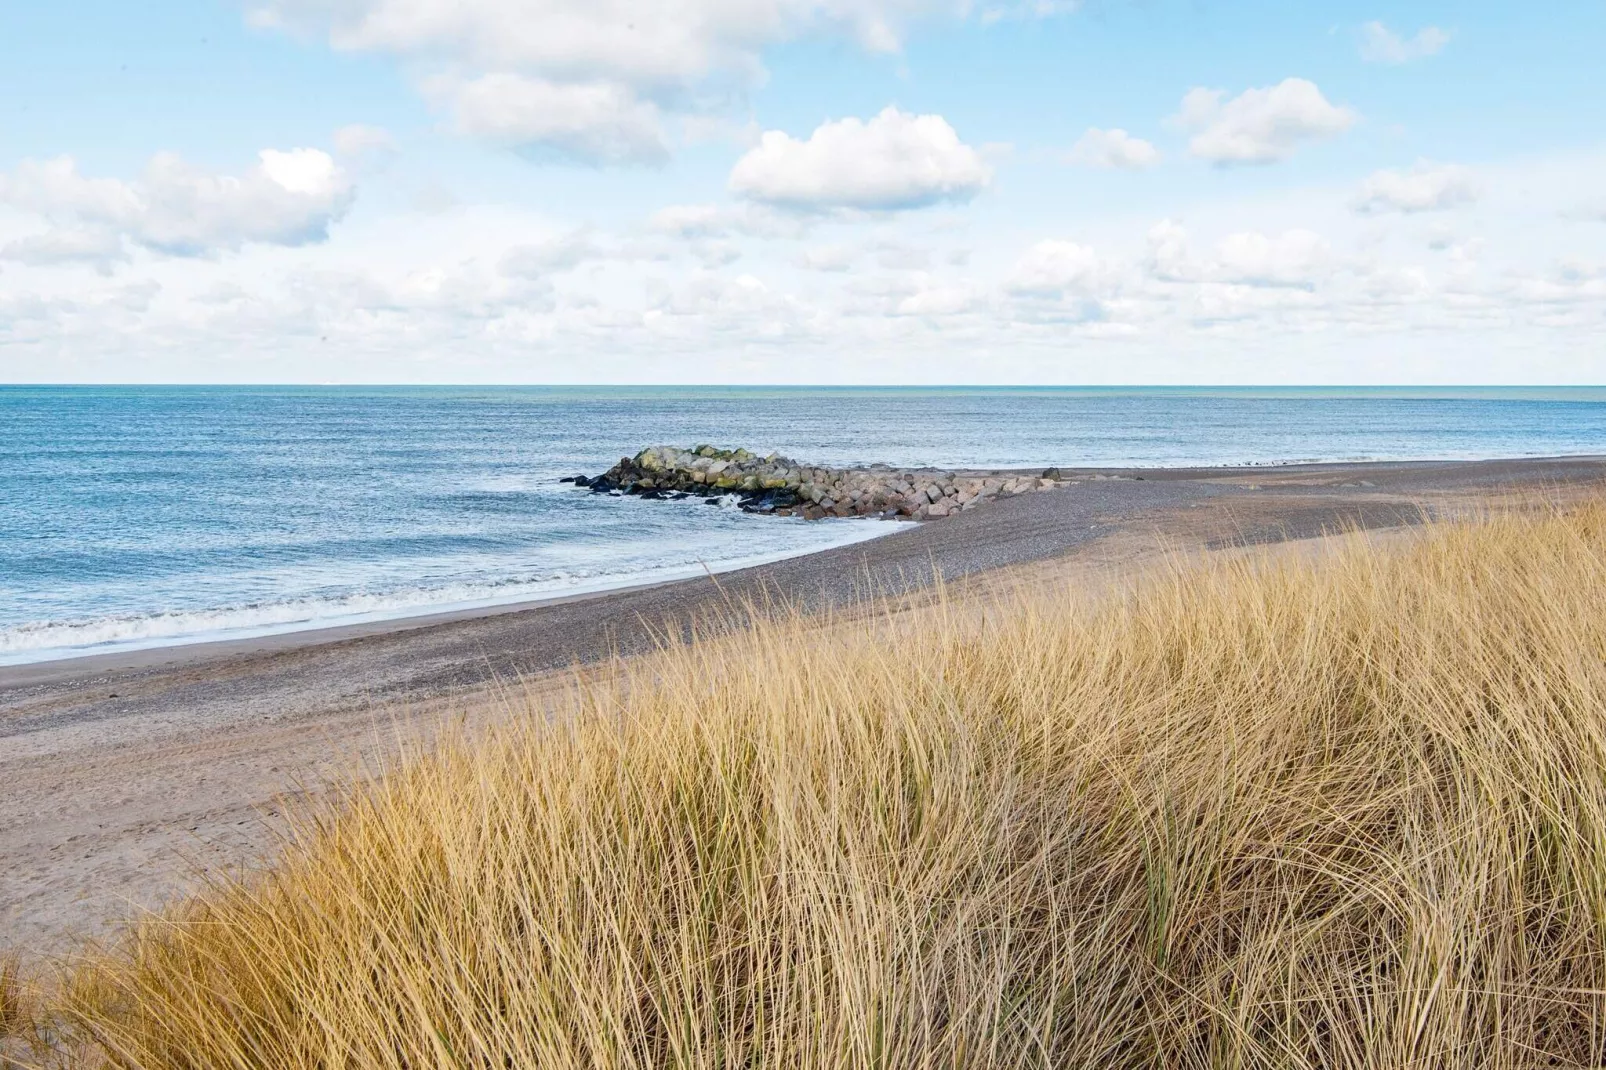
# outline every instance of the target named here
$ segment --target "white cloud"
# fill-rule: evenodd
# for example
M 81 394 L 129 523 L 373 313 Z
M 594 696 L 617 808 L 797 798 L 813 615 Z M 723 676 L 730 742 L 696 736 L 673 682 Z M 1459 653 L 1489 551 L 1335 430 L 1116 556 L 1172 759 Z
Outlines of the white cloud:
M 647 221 L 647 228 L 659 234 L 687 240 L 722 238 L 738 235 L 766 239 L 797 239 L 805 237 L 816 220 L 754 203 L 718 204 L 705 203 L 671 205 L 654 212 Z
M 1176 381 L 1195 373 L 1252 379 L 1523 379 L 1541 351 L 1559 376 L 1588 380 L 1606 340 L 1606 283 L 1594 225 L 1567 224 L 1555 211 L 1598 190 L 1599 152 L 1553 159 L 1479 164 L 1483 211 L 1374 219 L 1351 211 L 1359 181 L 1199 202 L 1188 212 L 1191 228 L 1155 215 L 998 215 L 959 210 L 888 216 L 786 213 L 736 200 L 678 204 L 582 229 L 551 214 L 552 204 L 461 204 L 446 216 L 355 214 L 326 243 L 292 251 L 250 242 L 239 254 L 199 260 L 156 257 L 121 230 L 62 216 L 53 232 L 25 214 L 0 209 L 0 248 L 49 233 L 59 256 L 124 250 L 113 278 L 13 260 L 0 265 L 0 367 L 14 377 L 164 379 L 526 381 L 670 381 L 693 365 L 717 380 L 1048 381 L 1071 378 Z M 117 205 L 139 181 L 82 180 L 59 188 L 90 205 Z M 317 170 L 279 159 L 271 168 L 289 184 L 315 189 Z M 794 226 L 772 242 L 756 228 L 776 221 Z M 974 251 L 969 265 L 955 266 L 953 242 Z M 392 189 L 398 203 L 424 176 L 414 176 Z
M 680 237 L 715 237 L 724 235 L 733 227 L 729 211 L 721 206 L 713 204 L 671 205 L 655 212 L 648 223 L 653 229 Z
M 1071 292 L 1087 293 L 1101 288 L 1107 283 L 1107 268 L 1092 247 L 1062 240 L 1044 240 L 1031 247 L 1016 264 L 1006 286 L 1014 294 L 1056 298 Z
M 1408 171 L 1384 170 L 1375 173 L 1364 182 L 1355 203 L 1356 210 L 1367 213 L 1397 212 L 1414 213 L 1447 210 L 1474 202 L 1479 198 L 1479 188 L 1471 172 L 1465 168 L 1454 166 L 1441 166 L 1422 161 Z
M 762 57 L 768 47 L 804 36 L 846 36 L 871 52 L 897 53 L 909 25 L 924 19 L 967 19 L 979 14 L 971 0 L 604 0 L 258 0 L 249 11 L 255 25 L 326 34 L 337 49 L 386 53 L 406 58 L 422 75 L 426 95 L 452 112 L 458 130 L 527 148 L 540 146 L 568 156 L 604 163 L 661 159 L 668 146 L 661 119 L 667 110 L 693 116 L 729 106 L 765 78 Z M 1028 0 L 1005 8 L 1012 15 L 1046 18 L 1072 6 L 1047 0 Z
M 1133 170 L 1143 169 L 1158 163 L 1161 157 L 1159 150 L 1150 142 L 1133 136 L 1123 129 L 1110 129 L 1090 128 L 1071 149 L 1069 156 L 1071 162 L 1094 167 Z
M 1259 232 L 1242 232 L 1229 235 L 1218 246 L 1216 275 L 1224 281 L 1248 285 L 1274 287 L 1309 287 L 1325 272 L 1331 259 L 1331 248 L 1321 236 L 1308 230 L 1294 229 L 1270 236 Z
M 1606 222 L 1606 197 L 1583 202 L 1576 204 L 1560 213 L 1563 218 L 1577 220 Z
M 962 142 L 952 127 L 939 115 L 910 115 L 890 106 L 868 121 L 851 118 L 821 124 L 807 140 L 798 140 L 781 131 L 766 131 L 755 148 L 739 159 L 729 178 L 732 191 L 756 201 L 797 210 L 854 209 L 881 211 L 916 208 L 946 201 L 967 202 L 991 182 L 991 170 L 976 150 Z
M 241 177 L 208 174 L 194 169 L 173 153 L 155 155 L 137 182 L 82 177 L 71 157 L 23 161 L 11 174 L 0 174 L 0 201 L 44 217 L 70 235 L 88 232 L 119 236 L 152 251 L 177 256 L 201 256 L 236 250 L 249 243 L 295 246 L 325 240 L 330 225 L 346 214 L 355 193 L 347 177 L 326 152 L 300 147 L 289 151 L 262 150 L 257 165 Z M 62 249 L 76 239 L 65 235 L 51 239 Z
M 54 266 L 77 263 L 89 264 L 104 272 L 110 271 L 113 264 L 127 260 L 127 252 L 120 235 L 108 229 L 81 227 L 60 227 L 25 236 L 0 247 L 0 258 L 34 266 Z
M 846 34 L 873 51 L 896 51 L 907 23 L 927 15 L 960 16 L 970 5 L 949 0 L 685 0 L 671 5 L 643 0 L 391 0 L 267 0 L 251 9 L 256 24 L 326 30 L 333 45 L 344 50 L 379 51 L 428 59 L 444 56 L 482 70 L 527 70 L 584 80 L 597 77 L 638 86 L 689 85 L 724 69 L 758 77 L 759 54 L 766 46 L 808 33 Z
M 1350 128 L 1359 117 L 1351 109 L 1331 104 L 1312 81 L 1291 77 L 1272 87 L 1250 89 L 1229 100 L 1223 90 L 1195 88 L 1184 97 L 1177 121 L 1185 128 L 1196 131 L 1190 142 L 1191 154 L 1218 164 L 1267 163 L 1286 159 L 1303 143 L 1330 138 Z
M 275 185 L 293 194 L 313 198 L 320 198 L 344 188 L 344 181 L 332 158 L 322 150 L 300 148 L 287 151 L 264 149 L 259 154 L 261 172 Z M 190 181 L 203 183 L 208 180 L 191 172 Z M 230 186 L 232 181 L 225 179 L 219 185 Z
M 517 148 L 545 149 L 583 162 L 653 164 L 664 162 L 670 154 L 657 105 L 637 97 L 626 87 L 606 82 L 563 83 L 511 73 L 490 73 L 466 81 L 449 75 L 430 79 L 423 87 L 428 98 L 451 111 L 456 131 Z
M 1146 236 L 1149 250 L 1147 268 L 1154 277 L 1162 281 L 1171 282 L 1191 281 L 1197 279 L 1201 272 L 1189 244 L 1186 230 L 1176 220 L 1164 220 L 1151 227 Z
M 410 200 L 413 209 L 426 215 L 442 215 L 458 207 L 460 203 L 458 198 L 451 189 L 440 183 L 431 181 L 427 183 L 416 191 Z
M 1446 31 L 1434 26 L 1425 27 L 1412 37 L 1406 38 L 1395 33 L 1379 21 L 1370 21 L 1361 28 L 1361 57 L 1367 62 L 1397 65 L 1438 54 L 1449 42 L 1450 36 Z
M 986 296 L 971 285 L 930 284 L 899 300 L 893 311 L 893 315 L 939 318 L 959 315 L 976 311 L 986 304 Z
M 812 247 L 804 250 L 797 259 L 797 266 L 812 271 L 831 273 L 839 273 L 849 271 L 861 255 L 862 250 L 850 245 L 839 244 L 835 245 Z
M 711 240 L 692 243 L 687 251 L 698 260 L 705 269 L 712 270 L 727 266 L 741 259 L 743 254 L 738 246 L 730 242 Z
M 1144 267 L 1152 281 L 1197 288 L 1211 300 L 1242 304 L 1249 299 L 1210 293 L 1226 287 L 1287 288 L 1308 289 L 1331 274 L 1334 257 L 1327 240 L 1307 229 L 1293 229 L 1274 234 L 1257 231 L 1241 231 L 1228 234 L 1215 246 L 1213 257 L 1200 259 L 1192 249 L 1187 231 L 1177 220 L 1164 220 L 1150 228 L 1147 235 L 1148 253 Z
M 604 253 L 589 230 L 581 229 L 540 243 L 514 246 L 505 253 L 500 262 L 500 270 L 503 275 L 515 278 L 539 278 L 572 269 L 587 261 L 602 257 Z
M 928 249 L 892 241 L 883 241 L 876 246 L 876 263 L 883 268 L 894 271 L 925 271 L 931 264 L 932 252 Z
M 1556 266 L 1556 277 L 1565 283 L 1578 284 L 1606 281 L 1606 262 L 1589 261 L 1574 257 L 1569 257 L 1558 262 Z

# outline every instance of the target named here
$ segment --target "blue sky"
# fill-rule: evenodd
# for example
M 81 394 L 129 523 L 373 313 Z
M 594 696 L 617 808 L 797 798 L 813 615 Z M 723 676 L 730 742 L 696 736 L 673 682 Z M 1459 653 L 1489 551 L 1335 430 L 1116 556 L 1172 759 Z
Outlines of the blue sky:
M 676 0 L 192 0 L 154 4 L 0 5 L 0 379 L 12 381 L 575 382 L 1601 382 L 1606 353 L 1606 2 L 1576 0 L 1529 10 L 1489 3 L 1325 4 L 1012 0 Z

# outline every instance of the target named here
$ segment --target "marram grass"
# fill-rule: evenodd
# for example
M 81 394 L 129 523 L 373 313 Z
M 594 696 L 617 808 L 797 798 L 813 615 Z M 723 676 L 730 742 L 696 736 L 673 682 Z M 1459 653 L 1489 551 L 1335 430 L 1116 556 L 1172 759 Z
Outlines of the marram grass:
M 644 660 L 602 683 L 576 684 L 574 710 L 455 740 L 322 810 L 278 866 L 143 924 L 121 947 L 78 969 L 52 1017 L 75 1064 L 151 1068 L 354 1068 L 1521 1067 L 1600 1064 L 1606 1042 L 1606 507 L 1445 526 L 1389 546 L 1352 536 L 1328 554 L 1263 556 L 1185 567 L 1095 601 L 1069 587 L 828 627 L 784 620 Z

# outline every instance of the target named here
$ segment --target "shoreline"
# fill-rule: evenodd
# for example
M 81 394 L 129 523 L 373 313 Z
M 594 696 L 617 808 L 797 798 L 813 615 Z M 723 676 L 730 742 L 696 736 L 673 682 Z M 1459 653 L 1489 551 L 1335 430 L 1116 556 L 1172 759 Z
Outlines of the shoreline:
M 702 579 L 709 575 L 718 576 L 849 546 L 896 534 L 896 527 L 819 547 L 756 555 L 709 567 L 701 562 L 656 570 L 652 578 L 636 580 L 614 576 L 594 586 L 551 593 L 422 605 L 397 612 L 377 611 L 275 625 L 250 626 L 142 641 L 118 641 L 77 648 L 44 648 L 46 656 L 17 661 L 0 654 L 0 687 L 30 678 L 27 671 L 61 664 L 93 672 L 142 667 L 164 661 L 170 652 L 196 649 L 198 656 L 250 649 L 286 649 L 304 642 L 331 642 L 509 612 L 513 612 Z
M 138 670 L 240 654 L 271 653 L 513 613 L 703 580 L 707 574 L 724 576 L 824 554 L 906 531 L 901 523 L 887 531 L 829 546 L 781 553 L 701 571 L 694 564 L 663 571 L 689 574 L 532 597 L 515 597 L 507 601 L 419 606 L 417 611 L 375 615 L 368 619 L 295 622 L 286 626 L 233 629 L 236 634 L 202 634 L 141 642 L 103 644 L 107 649 L 73 648 L 73 652 L 17 661 L 0 660 L 0 689 L 50 682 L 66 677 Z M 1321 475 L 1363 470 L 1382 472 L 1463 467 L 1606 462 L 1606 453 L 1464 459 L 1272 462 L 1218 466 L 1151 468 L 1131 467 L 1061 468 L 1067 481 L 1191 481 L 1266 475 Z M 956 472 L 995 472 L 999 474 L 1027 474 L 1040 469 L 988 469 L 954 468 Z M 870 518 L 851 518 L 860 523 L 871 523 Z
M 0 669 L 0 928 L 0 948 L 56 955 L 209 878 L 273 854 L 283 806 L 331 781 L 391 762 L 401 747 L 424 741 L 445 720 L 541 715 L 525 688 L 563 687 L 570 670 L 646 652 L 746 603 L 795 605 L 804 612 L 851 611 L 870 595 L 919 599 L 939 577 L 958 598 L 981 596 L 995 583 L 1086 582 L 1091 575 L 1126 577 L 1171 555 L 1304 540 L 1345 529 L 1388 530 L 1506 503 L 1576 500 L 1606 494 L 1606 458 L 1289 466 L 1276 469 L 1145 470 L 1005 500 L 937 522 L 897 525 L 898 538 L 878 538 L 697 581 L 686 580 L 546 602 L 320 631 Z

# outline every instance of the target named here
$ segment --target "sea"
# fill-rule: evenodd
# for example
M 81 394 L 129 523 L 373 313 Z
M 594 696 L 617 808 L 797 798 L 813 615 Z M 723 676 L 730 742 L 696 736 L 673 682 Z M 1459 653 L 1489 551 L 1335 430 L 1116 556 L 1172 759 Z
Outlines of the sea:
M 0 386 L 0 665 L 291 631 L 535 600 L 718 572 L 890 534 L 904 526 L 873 520 L 804 521 L 754 516 L 703 501 L 655 502 L 595 495 L 557 480 L 597 472 L 646 445 L 710 443 L 783 453 L 805 462 L 988 467 L 1272 465 L 1305 462 L 1606 454 L 1606 388 L 1345 389 L 1047 388 L 48 387 Z

